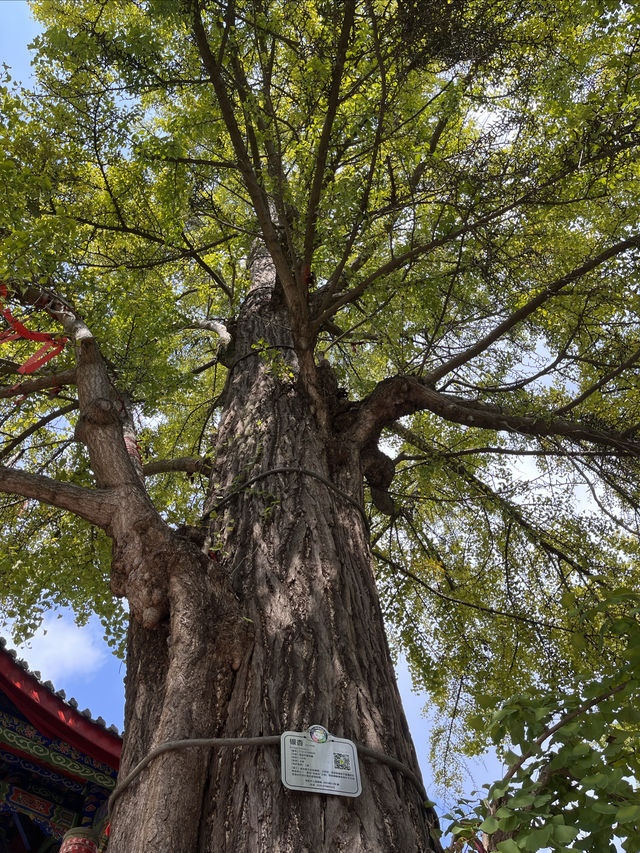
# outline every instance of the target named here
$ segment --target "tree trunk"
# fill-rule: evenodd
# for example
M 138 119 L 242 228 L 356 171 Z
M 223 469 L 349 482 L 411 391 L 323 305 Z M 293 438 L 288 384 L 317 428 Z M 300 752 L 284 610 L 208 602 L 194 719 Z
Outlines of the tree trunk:
M 334 734 L 380 750 L 419 772 L 394 677 L 372 570 L 363 498 L 359 449 L 344 436 L 326 430 L 300 379 L 286 311 L 271 280 L 269 262 L 258 257 L 253 264 L 254 284 L 237 319 L 224 407 L 215 437 L 216 453 L 208 501 L 210 558 L 205 572 L 197 556 L 183 562 L 178 578 L 170 573 L 170 625 L 151 631 L 132 624 L 128 655 L 126 730 L 122 776 L 154 746 L 164 741 L 192 737 L 256 737 L 303 730 L 318 722 Z M 320 853 L 324 851 L 399 853 L 441 850 L 429 833 L 434 814 L 425 807 L 417 787 L 402 773 L 376 761 L 361 761 L 362 795 L 354 798 L 291 791 L 281 784 L 279 748 L 272 746 L 179 750 L 154 759 L 115 805 L 110 853 Z M 233 614 L 221 623 L 214 586 L 220 576 L 228 579 L 240 603 L 241 616 Z

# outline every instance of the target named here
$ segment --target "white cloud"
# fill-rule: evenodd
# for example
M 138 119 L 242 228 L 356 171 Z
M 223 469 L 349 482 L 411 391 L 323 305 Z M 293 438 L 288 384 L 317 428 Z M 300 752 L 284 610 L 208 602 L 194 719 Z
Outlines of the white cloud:
M 19 656 L 27 661 L 29 668 L 40 672 L 43 681 L 50 680 L 57 686 L 62 685 L 73 677 L 90 678 L 108 659 L 109 653 L 104 643 L 100 626 L 90 624 L 79 628 L 70 617 L 46 616 L 43 623 L 33 638 L 18 648 Z

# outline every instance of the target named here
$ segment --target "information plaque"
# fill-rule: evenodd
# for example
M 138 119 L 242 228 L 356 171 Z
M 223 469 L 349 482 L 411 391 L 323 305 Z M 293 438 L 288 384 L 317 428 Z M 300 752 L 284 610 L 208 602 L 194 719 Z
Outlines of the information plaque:
M 281 778 L 284 785 L 293 790 L 353 797 L 359 796 L 362 790 L 356 745 L 352 741 L 332 736 L 323 726 L 313 725 L 305 732 L 286 731 L 281 736 Z

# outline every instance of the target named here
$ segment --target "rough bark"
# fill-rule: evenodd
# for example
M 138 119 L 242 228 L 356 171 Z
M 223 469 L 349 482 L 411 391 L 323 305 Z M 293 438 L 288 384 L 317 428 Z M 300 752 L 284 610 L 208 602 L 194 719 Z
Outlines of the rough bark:
M 363 465 L 358 444 L 325 428 L 333 401 L 317 412 L 318 389 L 311 400 L 300 372 L 285 307 L 272 283 L 270 263 L 254 256 L 254 284 L 237 319 L 224 407 L 218 427 L 207 513 L 207 557 L 185 537 L 178 556 L 163 552 L 171 566 L 159 569 L 169 577 L 169 620 L 151 631 L 132 621 L 128 655 L 126 732 L 121 779 L 154 745 L 188 737 L 255 737 L 322 724 L 333 733 L 388 753 L 420 775 L 397 689 L 374 582 L 362 492 Z M 118 800 L 114 808 L 110 853 L 227 853 L 321 853 L 325 851 L 408 853 L 441 849 L 430 837 L 431 814 L 414 784 L 401 773 L 375 761 L 361 761 L 363 794 L 355 799 L 289 791 L 281 785 L 278 747 L 258 747 L 179 750 L 154 759 Z M 240 605 L 223 611 L 231 591 Z

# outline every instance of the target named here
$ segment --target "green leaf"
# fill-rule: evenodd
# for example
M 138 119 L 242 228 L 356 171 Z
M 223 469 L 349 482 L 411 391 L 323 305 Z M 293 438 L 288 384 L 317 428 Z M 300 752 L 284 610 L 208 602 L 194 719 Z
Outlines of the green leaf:
M 621 823 L 636 822 L 640 820 L 640 805 L 628 804 L 617 810 L 615 819 Z
M 508 839 L 497 843 L 499 844 L 496 845 L 499 853 L 520 853 L 521 849 L 515 841 L 511 839 Z
M 512 809 L 503 806 L 499 808 L 496 812 L 496 817 L 501 818 L 506 818 L 511 817 L 514 813 Z
M 492 834 L 498 829 L 499 823 L 497 819 L 493 816 L 489 816 L 479 825 L 479 830 L 488 834 Z
M 574 840 L 579 835 L 579 829 L 575 827 L 564 825 L 554 825 L 552 833 L 552 837 L 554 841 L 560 844 L 567 844 Z
M 590 803 L 590 808 L 595 812 L 603 814 L 615 814 L 618 810 L 618 806 L 608 802 L 600 800 L 595 800 Z
M 554 826 L 550 823 L 529 833 L 520 839 L 519 842 L 524 850 L 535 852 L 540 850 L 547 845 L 551 838 Z

